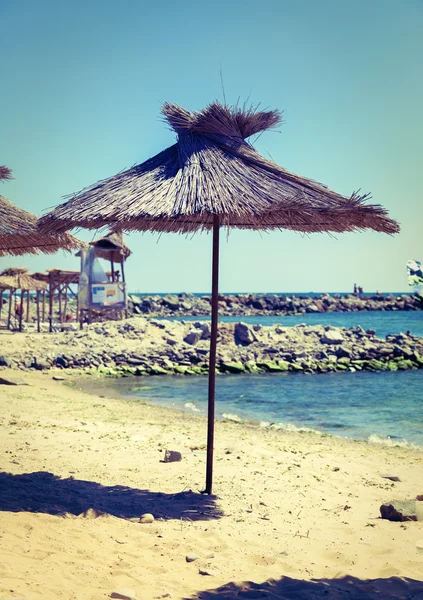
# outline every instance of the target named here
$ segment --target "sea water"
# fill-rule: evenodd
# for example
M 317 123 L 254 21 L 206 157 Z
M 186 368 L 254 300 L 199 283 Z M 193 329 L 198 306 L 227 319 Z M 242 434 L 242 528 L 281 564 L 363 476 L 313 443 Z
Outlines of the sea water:
M 392 445 L 418 445 L 423 449 L 423 370 L 390 372 L 347 372 L 306 375 L 286 373 L 247 375 L 218 375 L 216 385 L 216 418 L 254 421 L 265 427 L 288 429 L 302 429 L 359 439 L 366 439 L 373 443 Z M 102 384 L 104 393 L 117 394 L 125 398 L 145 400 L 198 414 L 206 414 L 207 402 L 207 376 L 154 376 L 137 378 L 133 377 L 107 381 Z M 300 323 L 352 327 L 360 325 L 365 329 L 375 329 L 378 336 L 408 331 L 423 338 L 423 311 L 403 312 L 369 312 L 308 314 L 286 317 L 261 316 L 247 317 L 222 317 L 221 321 L 241 321 L 266 325 L 281 323 L 284 327 Z M 183 317 L 187 321 L 205 320 L 203 317 Z M 89 384 L 99 394 L 99 382 Z
M 218 375 L 216 383 L 216 417 L 242 421 L 255 421 L 265 427 L 293 430 L 309 430 L 390 445 L 417 444 L 423 448 L 423 370 L 390 372 L 348 372 L 313 375 L 291 374 Z M 131 377 L 104 382 L 102 387 L 97 381 L 90 384 L 97 393 L 106 392 L 126 398 L 145 400 L 158 404 L 203 415 L 207 415 L 207 376 L 152 376 L 139 378 Z

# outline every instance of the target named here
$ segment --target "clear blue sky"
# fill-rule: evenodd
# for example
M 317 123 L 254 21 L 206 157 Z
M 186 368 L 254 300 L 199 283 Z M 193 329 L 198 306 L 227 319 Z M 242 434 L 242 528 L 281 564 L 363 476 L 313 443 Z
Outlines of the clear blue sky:
M 373 201 L 384 205 L 401 224 L 401 234 L 394 237 L 370 232 L 340 235 L 335 239 L 318 233 L 307 238 L 291 232 L 258 233 L 234 232 L 221 245 L 221 291 L 345 291 L 356 282 L 368 290 L 407 290 L 405 261 L 423 258 L 422 230 L 423 208 L 420 178 L 423 160 L 423 0 L 237 0 L 189 1 L 98 0 L 62 2 L 55 0 L 0 0 L 0 115 L 0 161 L 14 170 L 16 181 L 0 184 L 0 193 L 19 206 L 38 214 L 61 202 L 63 196 L 145 160 L 174 142 L 174 136 L 159 119 L 162 102 L 170 101 L 195 110 L 222 96 L 219 70 L 222 64 L 226 101 L 246 100 L 284 110 L 285 123 L 279 133 L 266 133 L 258 140 L 257 149 L 292 171 L 313 178 L 346 195 L 359 188 L 373 194 Z M 156 236 L 133 233 L 126 240 L 134 252 L 126 267 L 130 288 L 142 291 L 208 291 L 210 287 L 211 237 L 203 234 L 190 239 L 174 235 Z M 56 266 L 78 270 L 78 259 L 59 254 L 54 257 L 2 258 L 0 266 L 23 265 L 37 271 Z M 80 236 L 91 240 L 93 233 L 85 231 Z

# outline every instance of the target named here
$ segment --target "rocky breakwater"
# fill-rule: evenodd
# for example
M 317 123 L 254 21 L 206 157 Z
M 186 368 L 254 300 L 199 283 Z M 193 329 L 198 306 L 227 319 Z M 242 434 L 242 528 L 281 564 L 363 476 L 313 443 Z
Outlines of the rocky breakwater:
M 224 315 L 230 315 L 243 316 L 260 314 L 265 315 L 291 315 L 309 313 L 369 311 L 379 310 L 383 311 L 416 310 L 423 310 L 423 298 L 417 295 L 412 296 L 408 295 L 395 296 L 391 295 L 378 295 L 362 297 L 351 295 L 333 295 L 325 294 L 313 298 L 306 296 L 266 295 L 241 294 L 235 295 L 221 295 L 219 297 L 219 314 Z M 204 296 L 200 297 L 184 293 L 176 295 L 154 296 L 137 296 L 133 295 L 129 297 L 129 308 L 134 314 L 156 316 L 177 316 L 190 315 L 201 316 L 210 314 L 210 296 Z
M 177 374 L 184 375 L 202 375 L 208 372 L 210 325 L 206 322 L 173 322 L 138 317 L 124 321 L 93 324 L 80 331 L 69 331 L 52 335 L 26 334 L 11 337 L 0 349 L 0 366 L 45 370 L 50 368 L 73 369 L 87 369 L 110 376 L 136 375 L 140 376 Z M 423 368 L 423 339 L 401 333 L 387 336 L 385 340 L 377 338 L 374 331 L 355 327 L 350 329 L 299 325 L 293 327 L 250 325 L 239 323 L 220 323 L 217 364 L 218 373 L 318 373 L 367 370 L 372 371 L 388 370 L 393 371 Z

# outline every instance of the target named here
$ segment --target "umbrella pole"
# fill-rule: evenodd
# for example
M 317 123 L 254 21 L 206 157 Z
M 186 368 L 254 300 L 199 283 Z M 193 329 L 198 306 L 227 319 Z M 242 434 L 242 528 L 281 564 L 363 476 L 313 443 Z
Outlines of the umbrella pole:
M 206 488 L 205 493 L 212 494 L 213 469 L 214 431 L 215 409 L 215 389 L 216 367 L 216 355 L 218 320 L 218 286 L 219 264 L 219 232 L 220 224 L 218 215 L 213 215 L 213 239 L 212 262 L 212 288 L 211 311 L 211 335 L 209 365 L 208 394 L 208 421 L 207 444 Z

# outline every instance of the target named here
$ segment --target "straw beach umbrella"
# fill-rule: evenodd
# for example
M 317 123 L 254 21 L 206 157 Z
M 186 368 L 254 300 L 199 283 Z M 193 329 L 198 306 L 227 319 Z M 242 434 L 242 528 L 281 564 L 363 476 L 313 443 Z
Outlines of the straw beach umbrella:
M 36 291 L 37 313 L 37 325 L 39 331 L 39 292 L 47 288 L 47 284 L 30 276 L 26 268 L 18 267 L 14 267 L 3 270 L 0 274 L 0 290 L 9 290 L 9 297 L 8 328 L 10 327 L 11 321 L 12 297 L 17 290 L 21 290 L 20 297 L 19 324 L 19 330 L 22 331 L 22 324 L 24 309 L 23 302 L 25 292 L 27 295 L 27 322 L 29 319 L 29 311 L 30 291 Z
M 304 232 L 338 232 L 358 230 L 367 228 L 391 234 L 400 231 L 397 223 L 388 218 L 387 212 L 380 206 L 365 203 L 370 197 L 355 194 L 345 197 L 312 180 L 291 173 L 260 155 L 246 140 L 253 135 L 277 126 L 282 119 L 279 111 L 258 112 L 252 109 L 232 108 L 215 102 L 199 112 L 191 113 L 175 105 L 166 103 L 162 111 L 165 119 L 178 136 L 176 143 L 147 161 L 79 192 L 40 220 L 40 230 L 61 233 L 75 227 L 97 228 L 108 225 L 117 230 L 131 230 L 185 233 L 200 230 L 213 230 L 211 343 L 210 347 L 206 493 L 212 492 L 215 377 L 218 307 L 219 232 L 221 227 L 260 230 L 289 229 Z
M 17 256 L 25 254 L 36 254 L 40 252 L 49 254 L 57 252 L 60 249 L 66 249 L 70 250 L 74 248 L 80 247 L 81 243 L 69 234 L 50 235 L 49 233 L 41 235 L 36 226 L 37 217 L 26 211 L 17 207 L 0 195 L 0 256 L 8 255 Z M 0 180 L 7 180 L 12 179 L 12 174 L 11 170 L 4 166 L 0 166 Z

